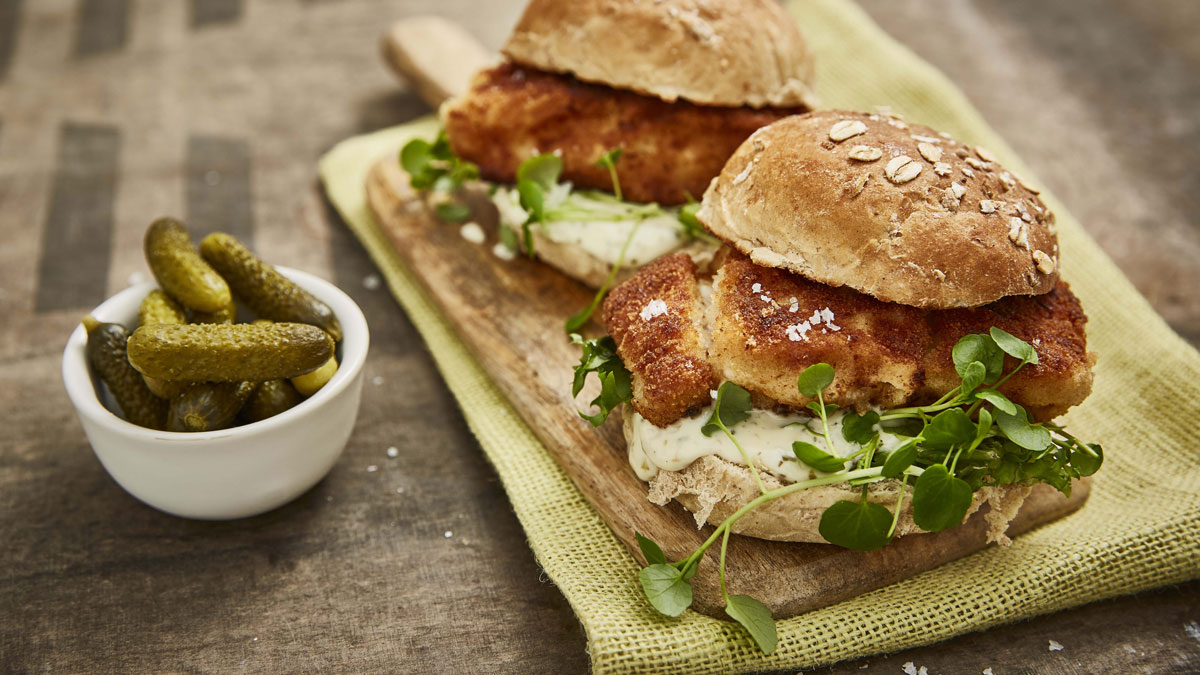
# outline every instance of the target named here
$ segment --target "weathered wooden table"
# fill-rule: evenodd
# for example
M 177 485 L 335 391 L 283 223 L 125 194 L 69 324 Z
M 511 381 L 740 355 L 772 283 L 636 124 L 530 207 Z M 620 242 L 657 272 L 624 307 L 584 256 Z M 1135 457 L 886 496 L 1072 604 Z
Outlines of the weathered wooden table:
M 584 634 L 560 593 L 542 577 L 500 487 L 405 315 L 380 285 L 368 258 L 323 200 L 314 179 L 317 156 L 343 137 L 403 121 L 427 110 L 386 73 L 374 43 L 390 19 L 434 10 L 468 25 L 489 47 L 501 44 L 523 1 L 203 0 L 140 3 L 127 0 L 0 0 L 0 413 L 0 672 L 200 671 L 577 672 L 587 669 Z M 250 239 L 270 260 L 330 277 L 361 303 L 374 332 L 363 405 L 354 437 L 331 475 L 301 499 L 266 516 L 230 523 L 185 522 L 140 505 L 109 479 L 90 451 L 58 378 L 61 347 L 82 312 L 145 273 L 140 235 L 152 217 L 182 215 L 196 234 L 222 228 Z M 998 0 L 948 3 L 862 0 L 876 21 L 951 76 L 1081 220 L 1179 332 L 1200 342 L 1200 115 L 1200 4 L 1193 2 Z M 823 668 L 818 672 L 900 671 L 907 661 L 935 672 L 1193 672 L 1200 667 L 1200 583 L 1195 582 L 1076 609 L 906 652 Z

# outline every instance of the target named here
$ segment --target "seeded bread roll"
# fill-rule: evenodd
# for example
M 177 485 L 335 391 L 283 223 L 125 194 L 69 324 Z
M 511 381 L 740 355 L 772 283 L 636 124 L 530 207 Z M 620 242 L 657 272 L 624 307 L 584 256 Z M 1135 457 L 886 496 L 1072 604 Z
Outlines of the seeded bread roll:
M 659 471 L 649 483 L 648 500 L 659 505 L 667 505 L 673 498 L 694 515 L 698 528 L 706 523 L 717 526 L 740 508 L 761 494 L 749 469 L 714 455 L 705 455 L 681 471 Z M 769 540 L 820 543 L 828 543 L 819 533 L 820 518 L 826 509 L 839 500 L 858 500 L 861 489 L 842 483 L 801 490 L 758 506 L 745 514 L 732 526 L 735 533 Z M 1008 545 L 1010 541 L 1005 532 L 1031 490 L 1029 486 L 1006 485 L 995 487 L 985 487 L 975 492 L 967 513 L 968 519 L 986 503 L 991 507 L 985 514 L 988 541 Z M 900 481 L 892 479 L 869 484 L 868 500 L 892 509 L 899 495 Z M 923 532 L 912 520 L 912 489 L 909 485 L 896 528 L 895 537 Z M 626 443 L 632 442 L 632 411 L 626 408 L 622 411 Z M 772 475 L 759 471 L 768 491 L 784 485 Z
M 655 96 L 669 102 L 680 98 L 704 105 L 765 107 L 816 106 L 811 89 L 812 59 L 794 21 L 776 0 L 641 0 L 531 0 L 501 52 L 513 61 L 549 72 L 574 74 L 579 79 Z
M 1058 278 L 1058 250 L 1053 215 L 1028 185 L 998 164 L 985 148 L 971 148 L 929 128 L 905 123 L 889 115 L 829 110 L 786 118 L 759 130 L 744 142 L 706 191 L 698 218 L 709 230 L 760 265 L 786 269 L 830 286 L 847 286 L 885 301 L 932 309 L 980 306 L 1010 295 L 1038 295 L 1052 290 Z

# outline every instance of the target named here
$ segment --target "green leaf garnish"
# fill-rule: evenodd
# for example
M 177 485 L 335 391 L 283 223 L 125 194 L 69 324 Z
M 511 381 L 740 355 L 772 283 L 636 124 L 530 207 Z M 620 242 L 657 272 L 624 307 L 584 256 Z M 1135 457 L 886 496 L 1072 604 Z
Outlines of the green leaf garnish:
M 881 475 L 887 478 L 898 478 L 915 462 L 918 452 L 917 444 L 918 440 L 914 438 L 904 443 L 888 455 L 882 469 Z
M 960 377 L 964 376 L 970 363 L 977 361 L 985 365 L 985 375 L 984 382 L 991 383 L 997 380 L 1002 373 L 1004 352 L 998 347 L 990 335 L 982 334 L 970 334 L 961 338 L 956 344 L 952 351 L 952 355 L 956 371 Z
M 442 203 L 435 206 L 435 215 L 444 222 L 457 223 L 464 221 L 471 215 L 471 208 L 464 204 L 454 203 Z
M 1017 411 L 1016 405 L 1009 400 L 1005 395 L 993 389 L 984 389 L 974 392 L 975 398 L 986 401 L 994 406 L 998 411 L 1002 411 L 1011 415 L 1015 415 Z
M 729 428 L 750 416 L 751 394 L 728 381 L 720 387 L 714 407 L 702 430 L 707 437 L 719 430 L 736 446 L 759 485 L 761 493 L 726 518 L 691 555 L 678 563 L 651 565 L 680 571 L 678 577 L 664 569 L 655 573 L 672 594 L 683 592 L 671 586 L 690 579 L 706 551 L 718 540 L 722 541 L 718 571 L 728 613 L 748 629 L 767 654 L 776 647 L 774 624 L 764 606 L 745 596 L 729 596 L 724 583 L 726 547 L 734 523 L 750 510 L 791 493 L 823 485 L 863 486 L 861 501 L 840 500 L 825 510 L 818 525 L 821 536 L 831 543 L 855 550 L 874 550 L 889 543 L 905 506 L 910 478 L 917 477 L 911 490 L 913 520 L 924 530 L 934 532 L 957 526 L 963 521 L 976 491 L 985 486 L 1046 483 L 1069 496 L 1074 478 L 1095 474 L 1104 461 L 1101 446 L 1083 443 L 1055 423 L 1031 424 L 1026 411 L 995 390 L 1024 366 L 1038 361 L 1034 348 L 997 328 L 986 334 L 965 335 L 954 347 L 953 358 L 961 383 L 933 403 L 864 414 L 846 412 L 842 419 L 842 437 L 862 448 L 844 459 L 833 452 L 829 414 L 837 406 L 825 403 L 823 391 L 834 381 L 834 369 L 825 363 L 808 367 L 797 380 L 798 391 L 812 400 L 805 406 L 820 418 L 820 430 L 816 420 L 787 424 L 824 437 L 826 449 L 799 439 L 792 444 L 796 458 L 826 475 L 767 490 L 752 462 Z M 866 501 L 867 484 L 884 479 L 900 479 L 900 493 L 892 510 Z M 881 432 L 907 439 L 887 453 L 881 449 Z M 1003 369 L 1006 354 L 1021 362 L 1006 374 Z M 659 561 L 658 555 L 638 538 L 648 560 Z M 652 590 L 661 596 L 667 592 L 656 587 Z
M 889 531 L 892 523 L 892 515 L 885 506 L 864 501 L 860 502 L 840 500 L 826 509 L 821 518 L 818 529 L 822 537 L 831 543 L 853 550 L 866 551 L 875 550 L 887 544 L 890 539 Z
M 873 440 L 877 433 L 874 427 L 880 420 L 879 412 L 870 411 L 862 415 L 852 412 L 847 412 L 842 419 L 842 436 L 848 442 L 865 445 Z M 826 404 L 827 409 L 832 405 Z
M 828 363 L 817 363 L 806 368 L 799 377 L 797 386 L 800 393 L 809 398 L 814 398 L 831 384 L 834 378 L 834 369 Z
M 638 574 L 644 593 L 654 608 L 664 615 L 674 617 L 678 616 L 691 605 L 693 597 L 692 588 L 679 569 L 671 565 L 659 563 L 644 567 Z
M 410 185 L 416 189 L 432 189 L 443 192 L 452 192 L 458 190 L 468 181 L 478 178 L 479 174 L 477 166 L 454 155 L 444 131 L 441 131 L 433 144 L 421 139 L 414 139 L 405 144 L 400 153 L 400 164 L 410 176 Z
M 709 438 L 723 427 L 732 427 L 748 418 L 751 407 L 751 401 L 749 392 L 733 382 L 727 381 L 720 385 L 712 412 L 700 431 Z
M 982 384 L 986 376 L 986 368 L 982 362 L 976 361 L 972 361 L 967 366 L 961 376 L 961 384 L 960 391 L 965 394 L 975 390 Z
M 926 444 L 933 449 L 946 450 L 953 446 L 970 442 L 975 436 L 976 426 L 961 408 L 952 408 L 938 414 L 931 420 L 922 433 Z
M 590 416 L 580 411 L 580 416 L 587 420 L 594 426 L 599 426 L 604 423 L 612 410 L 622 403 L 632 401 L 631 374 L 624 365 L 616 351 L 615 341 L 608 336 L 585 341 L 579 334 L 571 334 L 571 342 L 582 347 L 581 362 L 575 366 L 572 387 L 572 397 L 577 396 L 583 388 L 589 373 L 595 372 L 601 384 L 601 393 L 589 404 L 600 409 L 599 413 Z
M 563 165 L 562 159 L 558 155 L 546 153 L 537 155 L 526 160 L 519 166 L 516 175 L 518 184 L 528 182 L 541 187 L 544 191 L 548 191 L 556 185 L 561 174 Z
M 1025 363 L 1038 364 L 1038 356 L 1036 350 L 1028 343 L 1016 337 L 997 327 L 992 327 L 989 332 L 990 336 L 1001 350 Z
M 776 625 L 770 611 L 766 606 L 749 596 L 743 595 L 732 595 L 727 597 L 725 610 L 728 615 L 744 627 L 749 633 L 757 645 L 765 654 L 770 655 L 776 648 L 778 639 Z
M 951 475 L 945 464 L 936 464 L 926 469 L 918 478 L 914 486 L 913 507 L 913 518 L 915 523 L 924 530 L 931 532 L 941 531 L 960 524 L 963 520 L 972 500 L 972 490 L 966 482 Z
M 1001 434 L 1021 447 L 1037 452 L 1044 450 L 1051 444 L 1051 435 L 1047 429 L 1039 425 L 1030 424 L 1026 412 L 1022 407 L 1014 405 L 1017 414 L 1010 414 L 998 409 L 995 416 Z
M 666 564 L 666 558 L 665 554 L 657 543 L 644 536 L 640 532 L 635 532 L 636 540 L 648 564 Z
M 793 452 L 800 461 L 812 468 L 827 473 L 833 473 L 845 469 L 846 459 L 829 453 L 822 450 L 813 444 L 801 441 L 795 441 L 792 445 Z
M 1070 452 L 1070 464 L 1081 478 L 1095 474 L 1101 466 L 1103 461 L 1103 450 L 1099 444 L 1084 444 L 1080 443 L 1073 446 Z
M 616 168 L 616 164 L 622 154 L 622 149 L 618 147 L 610 150 L 602 155 L 596 162 L 596 166 L 600 168 L 604 168 L 609 171 L 614 194 L 619 201 L 623 198 Z

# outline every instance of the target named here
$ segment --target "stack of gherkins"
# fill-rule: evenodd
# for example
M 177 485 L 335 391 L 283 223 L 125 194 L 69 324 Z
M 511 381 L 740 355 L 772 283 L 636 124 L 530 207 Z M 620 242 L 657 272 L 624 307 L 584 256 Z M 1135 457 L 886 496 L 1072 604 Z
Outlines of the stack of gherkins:
M 219 232 L 205 237 L 198 253 L 182 223 L 165 217 L 154 222 L 145 234 L 145 255 L 150 268 L 160 287 L 148 294 L 139 307 L 138 325 L 131 336 L 124 325 L 100 322 L 90 316 L 83 321 L 87 334 L 87 358 L 95 373 L 105 382 L 127 420 L 146 428 L 175 431 L 209 431 L 262 420 L 289 409 L 324 386 L 337 370 L 334 344 L 342 338 L 340 325 L 329 307 L 258 258 L 232 236 Z M 237 323 L 236 299 L 258 317 L 251 323 Z

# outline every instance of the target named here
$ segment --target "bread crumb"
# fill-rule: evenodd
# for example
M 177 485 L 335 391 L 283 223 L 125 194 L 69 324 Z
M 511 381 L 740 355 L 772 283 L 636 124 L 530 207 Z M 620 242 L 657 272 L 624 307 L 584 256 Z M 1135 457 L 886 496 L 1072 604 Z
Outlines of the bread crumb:
M 1048 640 L 1049 644 L 1049 651 L 1063 651 L 1063 645 L 1054 640 L 1050 639 L 1052 640 Z

